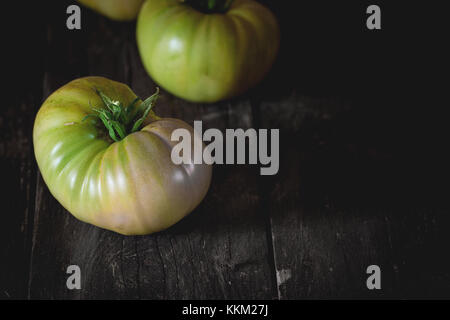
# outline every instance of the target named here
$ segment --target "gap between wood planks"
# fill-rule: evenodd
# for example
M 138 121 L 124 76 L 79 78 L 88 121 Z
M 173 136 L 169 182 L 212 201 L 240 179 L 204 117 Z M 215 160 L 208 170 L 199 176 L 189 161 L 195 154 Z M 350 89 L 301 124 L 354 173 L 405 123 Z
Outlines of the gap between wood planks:
M 278 275 L 276 255 L 274 244 L 274 236 L 272 228 L 272 220 L 270 211 L 268 210 L 269 206 L 267 205 L 268 193 L 267 183 L 262 182 L 263 179 L 267 179 L 269 178 L 264 176 L 258 175 L 259 187 L 259 191 L 262 201 L 261 210 L 264 211 L 266 231 L 266 239 L 267 241 L 269 265 L 271 270 L 271 275 L 273 287 L 272 288 L 272 292 L 277 293 L 273 295 L 280 299 L 281 299 L 281 294 L 279 288 L 281 284 L 281 280 Z M 253 95 L 250 100 L 253 122 L 254 129 L 257 130 L 261 128 L 261 103 L 260 99 Z

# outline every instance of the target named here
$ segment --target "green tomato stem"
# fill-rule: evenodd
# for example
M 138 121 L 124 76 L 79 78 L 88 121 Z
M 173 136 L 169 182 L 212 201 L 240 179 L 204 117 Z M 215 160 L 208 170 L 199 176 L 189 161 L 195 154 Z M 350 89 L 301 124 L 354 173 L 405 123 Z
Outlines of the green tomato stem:
M 144 101 L 136 108 L 136 103 L 142 99 L 136 98 L 131 104 L 124 108 L 120 101 L 114 101 L 99 90 L 95 89 L 97 94 L 100 96 L 105 108 L 91 108 L 95 112 L 85 116 L 82 121 L 84 121 L 90 117 L 94 117 L 100 119 L 112 139 L 117 142 L 123 139 L 129 134 L 139 131 L 141 128 L 143 123 L 156 103 L 159 96 L 159 88 L 157 88 L 155 93 Z
M 205 13 L 224 13 L 228 11 L 232 4 L 233 0 L 180 0 L 180 1 L 189 5 L 196 9 Z

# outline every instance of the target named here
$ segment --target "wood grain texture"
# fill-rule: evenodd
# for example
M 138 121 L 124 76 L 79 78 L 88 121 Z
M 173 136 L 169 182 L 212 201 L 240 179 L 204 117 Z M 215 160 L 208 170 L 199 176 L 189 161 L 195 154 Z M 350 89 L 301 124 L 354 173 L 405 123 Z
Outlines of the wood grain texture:
M 0 225 L 0 240 L 2 244 L 0 248 L 0 297 L 5 299 L 12 298 L 25 298 L 27 294 L 30 239 L 34 210 L 34 199 L 36 179 L 36 171 L 32 146 L 31 131 L 33 121 L 34 107 L 40 100 L 39 94 L 33 92 L 20 97 L 6 100 L 3 106 L 6 110 L 0 118 L 0 200 L 3 205 L 2 210 L 2 217 L 3 221 Z
M 446 254 L 450 246 L 447 230 L 450 226 L 447 206 L 440 201 L 431 202 L 429 194 L 418 181 L 411 181 L 402 175 L 405 164 L 394 159 L 389 139 L 377 130 L 381 121 L 374 125 L 374 119 L 381 119 L 377 109 L 378 104 L 354 98 L 309 98 L 294 90 L 291 94 L 275 102 L 267 101 L 260 102 L 260 126 L 264 128 L 279 128 L 281 133 L 280 174 L 266 181 L 263 196 L 267 201 L 265 208 L 269 212 L 279 299 L 345 298 L 449 298 L 449 272 L 450 260 Z M 368 291 L 366 284 L 367 275 L 366 270 L 369 265 L 379 265 L 382 272 L 382 290 Z
M 30 5 L 30 11 L 23 12 L 21 18 L 34 24 L 33 37 L 28 39 L 29 31 L 20 19 L 11 19 L 6 15 L 1 22 L 2 38 L 5 48 L 2 61 L 2 103 L 0 109 L 0 200 L 2 204 L 0 230 L 0 299 L 23 299 L 27 297 L 30 258 L 31 232 L 33 226 L 34 204 L 37 171 L 35 165 L 31 135 L 35 111 L 41 100 L 42 94 L 41 90 L 43 69 L 42 64 L 45 34 L 38 18 L 31 13 L 35 5 Z M 34 52 L 31 56 L 27 48 L 34 48 Z
M 162 116 L 181 118 L 192 125 L 194 120 L 203 120 L 203 129 L 250 128 L 280 129 L 280 170 L 276 176 L 259 176 L 259 165 L 214 165 L 212 185 L 204 201 L 187 217 L 166 231 L 147 236 L 127 237 L 80 222 L 71 216 L 52 196 L 44 183 L 34 160 L 32 141 L 32 124 L 38 108 L 46 97 L 59 87 L 78 77 L 90 75 L 103 76 L 126 83 L 143 99 L 153 93 L 156 85 L 144 70 L 136 47 L 134 23 L 116 23 L 83 8 L 82 31 L 69 31 L 65 27 L 67 0 L 46 8 L 38 5 L 27 13 L 34 25 L 7 40 L 20 50 L 8 59 L 21 62 L 20 67 L 12 63 L 8 75 L 12 85 L 0 111 L 0 200 L 3 205 L 0 229 L 0 299 L 197 299 L 450 298 L 450 220 L 448 200 L 449 157 L 444 154 L 448 141 L 448 117 L 441 117 L 433 106 L 446 102 L 434 91 L 430 94 L 417 84 L 409 69 L 411 60 L 409 42 L 399 42 L 387 32 L 369 36 L 360 27 L 363 5 L 328 4 L 326 13 L 322 3 L 297 2 L 298 8 L 279 1 L 263 0 L 277 15 L 281 25 L 282 36 L 280 57 L 262 84 L 240 97 L 215 104 L 192 104 L 163 91 L 155 111 Z M 382 291 L 368 291 L 366 268 L 374 263 L 382 269 Z M 82 290 L 68 290 L 66 269 L 72 263 L 81 267 Z M 350 18 L 339 21 L 345 10 Z
M 252 94 L 259 111 L 256 123 L 260 128 L 280 128 L 280 170 L 277 176 L 264 180 L 262 197 L 266 200 L 264 207 L 270 217 L 278 297 L 282 299 L 326 298 L 449 298 L 449 258 L 445 253 L 450 247 L 446 230 L 450 227 L 443 186 L 437 182 L 448 176 L 439 147 L 442 125 L 422 122 L 436 119 L 419 111 L 421 104 L 431 105 L 430 95 L 410 97 L 408 90 L 415 86 L 412 79 L 406 79 L 400 73 L 408 74 L 399 57 L 407 54 L 409 42 L 399 45 L 392 33 L 368 34 L 358 27 L 358 10 L 364 10 L 363 6 L 326 3 L 327 13 L 320 3 L 299 3 L 295 9 L 275 1 L 266 1 L 279 17 L 282 28 L 282 45 L 279 59 L 272 73 Z M 372 264 L 380 265 L 382 272 L 382 291 L 369 291 L 366 286 L 366 268 Z M 418 129 L 417 123 L 424 123 L 424 129 Z M 370 60 L 370 71 L 365 67 Z M 388 55 L 384 48 L 391 48 Z

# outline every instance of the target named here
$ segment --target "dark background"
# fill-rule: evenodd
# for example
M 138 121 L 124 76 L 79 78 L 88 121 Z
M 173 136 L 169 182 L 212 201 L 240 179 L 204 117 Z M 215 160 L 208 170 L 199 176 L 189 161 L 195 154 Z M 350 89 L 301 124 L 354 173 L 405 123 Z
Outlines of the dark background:
M 438 1 L 415 3 L 400 0 L 394 3 L 355 1 L 263 1 L 278 16 L 282 34 L 280 54 L 270 74 L 260 85 L 241 97 L 211 105 L 187 103 L 164 91 L 156 112 L 164 116 L 178 117 L 188 122 L 203 120 L 205 128 L 279 128 L 281 133 L 280 170 L 276 177 L 259 176 L 259 166 L 215 166 L 211 189 L 202 204 L 189 216 L 167 231 L 145 237 L 126 237 L 79 222 L 63 209 L 50 194 L 41 177 L 33 156 L 32 125 L 38 108 L 51 92 L 74 78 L 89 75 L 99 75 L 127 83 L 142 98 L 153 92 L 155 85 L 142 68 L 135 42 L 135 24 L 113 22 L 82 7 L 82 31 L 66 30 L 66 8 L 72 1 L 16 3 L 2 11 L 3 95 L 0 110 L 0 214 L 0 298 L 65 299 L 89 298 L 207 299 L 398 298 L 450 298 L 450 239 L 448 149 L 448 36 L 445 13 Z M 366 9 L 369 4 L 379 4 L 382 11 L 382 30 L 370 31 L 365 28 Z M 366 267 L 372 264 L 380 265 L 382 273 L 382 290 L 369 291 L 366 287 Z M 73 263 L 82 269 L 82 290 L 66 290 L 66 267 Z

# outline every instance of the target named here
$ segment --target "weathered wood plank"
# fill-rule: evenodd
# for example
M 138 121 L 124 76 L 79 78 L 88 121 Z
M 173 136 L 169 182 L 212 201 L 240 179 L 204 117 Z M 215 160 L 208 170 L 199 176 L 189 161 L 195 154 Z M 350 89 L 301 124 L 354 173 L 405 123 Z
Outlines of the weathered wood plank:
M 33 222 L 35 185 L 36 181 L 36 170 L 32 146 L 31 130 L 34 117 L 34 106 L 39 103 L 40 97 L 34 93 L 19 92 L 19 97 L 6 100 L 4 106 L 5 110 L 0 117 L 0 199 L 3 205 L 2 212 L 2 222 L 0 226 L 0 240 L 2 244 L 0 248 L 0 298 L 5 299 L 22 299 L 26 297 L 27 291 L 31 227 Z
M 0 227 L 0 299 L 24 299 L 27 295 L 27 290 L 30 261 L 29 257 L 34 209 L 34 199 L 36 179 L 36 168 L 34 160 L 32 141 L 32 129 L 35 110 L 41 99 L 42 69 L 44 30 L 37 17 L 32 14 L 35 5 L 29 4 L 29 11 L 23 12 L 20 19 L 11 15 L 6 15 L 1 19 L 2 40 L 5 45 L 3 57 L 2 74 L 3 79 L 2 88 L 2 105 L 0 113 L 0 200 L 2 204 L 2 220 Z M 22 22 L 26 21 L 33 25 L 33 29 L 29 30 Z M 19 12 L 18 7 L 8 7 L 8 12 Z M 34 53 L 30 54 L 29 48 L 34 48 Z
M 259 124 L 264 128 L 279 128 L 281 132 L 281 163 L 279 175 L 273 178 L 273 186 L 266 182 L 263 198 L 267 199 L 267 209 L 270 214 L 279 298 L 285 299 L 322 298 L 448 298 L 450 294 L 450 259 L 444 253 L 450 249 L 448 205 L 442 196 L 444 190 L 433 182 L 441 180 L 438 174 L 446 174 L 440 159 L 424 159 L 435 151 L 421 157 L 422 152 L 430 152 L 430 147 L 418 142 L 417 135 L 404 121 L 400 131 L 407 130 L 403 136 L 398 134 L 403 109 L 397 109 L 398 97 L 381 94 L 376 97 L 359 93 L 351 98 L 323 97 L 312 98 L 304 94 L 300 86 L 274 101 L 260 92 L 256 95 L 262 99 Z M 371 264 L 379 265 L 382 272 L 382 290 L 369 291 L 366 286 L 366 268 Z M 414 139 L 414 151 L 405 150 L 404 139 Z M 406 101 L 409 108 L 417 107 L 417 102 Z M 410 110 L 413 119 L 421 119 Z M 438 164 L 439 169 L 427 168 Z M 413 157 L 417 152 L 420 161 Z M 433 136 L 426 134 L 426 140 Z
M 415 72 L 415 77 L 410 76 L 409 67 L 420 53 L 422 60 L 425 55 L 420 49 L 416 50 L 418 39 L 407 36 L 399 44 L 398 37 L 404 25 L 394 4 L 383 4 L 383 13 L 390 12 L 383 17 L 383 33 L 371 33 L 364 29 L 364 20 L 357 20 L 367 4 L 339 3 L 326 5 L 328 13 L 320 14 L 320 4 L 298 4 L 297 10 L 289 10 L 281 4 L 273 2 L 284 26 L 284 46 L 278 72 L 267 83 L 278 83 L 272 96 L 259 93 L 259 98 L 265 101 L 261 107 L 262 125 L 282 128 L 283 143 L 280 176 L 275 178 L 275 186 L 266 190 L 270 202 L 280 298 L 347 297 L 449 297 L 448 269 L 450 262 L 442 253 L 448 251 L 448 219 L 444 194 L 449 189 L 438 187 L 448 175 L 440 149 L 445 127 L 434 112 L 439 104 L 435 88 L 428 95 L 428 86 L 419 79 L 424 72 L 420 67 Z M 369 292 L 365 286 L 365 268 L 370 264 L 379 264 L 382 270 L 382 292 Z M 294 45 L 288 39 L 297 39 L 301 45 Z M 422 105 L 430 106 L 427 113 L 422 112 Z M 339 97 L 347 97 L 340 104 Z M 420 41 L 429 42 L 421 37 Z
M 257 123 L 264 128 L 279 128 L 281 132 L 281 164 L 279 174 L 263 184 L 263 197 L 266 201 L 266 209 L 270 217 L 279 297 L 283 299 L 314 298 L 332 298 L 449 297 L 449 268 L 450 262 L 442 253 L 448 251 L 448 218 L 445 213 L 448 206 L 438 199 L 443 190 L 426 190 L 434 182 L 418 168 L 429 161 L 418 162 L 421 152 L 413 152 L 402 158 L 405 147 L 419 147 L 422 152 L 435 154 L 431 147 L 418 143 L 422 137 L 405 121 L 405 117 L 424 124 L 422 112 L 416 112 L 418 95 L 407 99 L 413 81 L 402 76 L 402 72 L 407 74 L 403 56 L 409 56 L 405 42 L 400 46 L 395 36 L 397 26 L 388 18 L 384 21 L 391 27 L 381 33 L 367 33 L 361 14 L 365 11 L 364 4 L 297 3 L 296 8 L 274 1 L 268 1 L 277 13 L 282 27 L 282 51 L 275 69 L 263 85 L 268 89 L 254 91 L 255 103 L 261 107 Z M 369 291 L 366 287 L 366 267 L 372 264 L 380 265 L 382 272 L 382 291 Z M 442 166 L 438 167 L 435 175 L 443 174 Z M 433 164 L 442 163 L 439 158 Z

